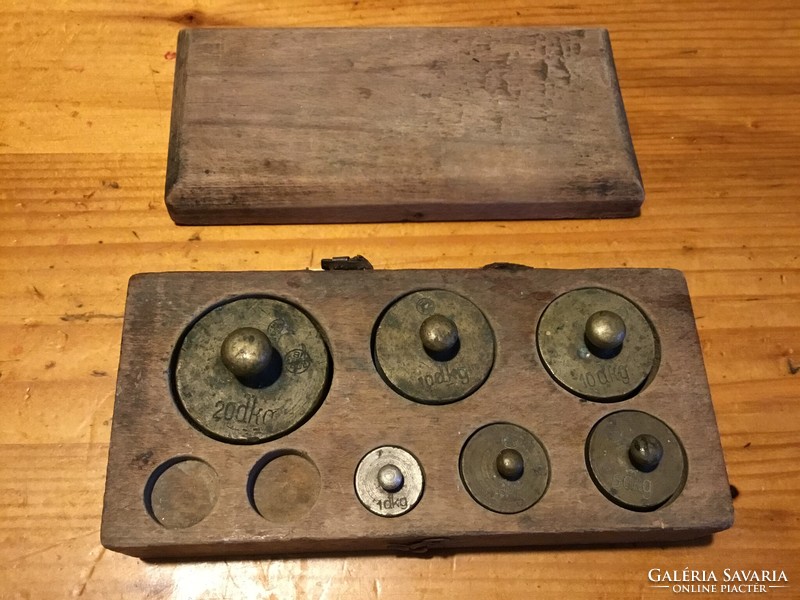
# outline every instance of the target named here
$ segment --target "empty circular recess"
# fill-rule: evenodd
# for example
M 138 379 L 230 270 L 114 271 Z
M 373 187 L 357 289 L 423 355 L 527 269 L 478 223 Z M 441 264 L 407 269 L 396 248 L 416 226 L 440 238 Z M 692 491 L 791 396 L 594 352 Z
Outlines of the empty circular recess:
M 250 499 L 255 510 L 268 521 L 279 523 L 286 523 L 295 521 L 309 513 L 318 500 L 321 489 L 321 476 L 315 463 L 305 455 L 292 451 L 288 451 L 268 459 L 260 470 L 256 467 L 255 474 L 251 479 Z
M 216 471 L 204 461 L 191 457 L 168 461 L 155 470 L 151 476 L 147 486 L 146 503 L 151 516 L 160 524 L 169 529 L 180 529 L 190 527 L 198 523 L 210 514 L 218 500 L 219 485 Z

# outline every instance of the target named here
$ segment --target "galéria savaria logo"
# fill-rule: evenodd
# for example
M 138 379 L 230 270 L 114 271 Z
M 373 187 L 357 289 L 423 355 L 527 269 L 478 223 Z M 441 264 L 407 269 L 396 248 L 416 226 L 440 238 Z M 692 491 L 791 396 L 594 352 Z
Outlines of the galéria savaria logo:
M 668 590 L 675 594 L 710 593 L 728 594 L 733 593 L 766 593 L 777 588 L 789 588 L 789 581 L 784 571 L 770 570 L 725 569 L 721 571 L 709 570 L 695 570 L 687 568 L 680 570 L 653 568 L 648 571 L 647 577 L 650 583 L 649 587 Z

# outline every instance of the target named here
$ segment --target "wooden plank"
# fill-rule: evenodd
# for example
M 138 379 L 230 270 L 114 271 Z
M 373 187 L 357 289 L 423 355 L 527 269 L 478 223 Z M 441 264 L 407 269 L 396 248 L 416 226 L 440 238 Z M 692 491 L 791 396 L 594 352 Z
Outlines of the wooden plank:
M 607 31 L 599 29 L 473 28 L 323 29 L 186 29 L 179 34 L 165 198 L 171 217 L 179 224 L 314 223 L 623 217 L 638 215 L 644 194 L 621 99 Z
M 677 270 L 496 270 L 145 274 L 132 279 L 129 290 L 111 441 L 101 535 L 105 547 L 142 557 L 207 556 L 502 546 L 511 545 L 673 541 L 697 538 L 732 525 L 731 498 L 685 281 Z M 297 430 L 272 441 L 250 445 L 232 444 L 209 437 L 194 427 L 177 407 L 169 373 L 171 359 L 186 327 L 205 311 L 227 299 L 258 293 L 277 297 L 303 308 L 318 322 L 330 346 L 334 375 L 321 408 Z M 494 331 L 497 353 L 489 380 L 468 398 L 443 406 L 422 405 L 399 396 L 376 374 L 369 341 L 378 316 L 387 305 L 412 290 L 441 288 L 460 293 L 480 306 Z M 639 305 L 653 321 L 661 352 L 657 374 L 643 391 L 620 403 L 584 402 L 554 382 L 531 347 L 539 317 L 550 301 L 568 290 L 597 286 L 619 291 Z M 605 415 L 621 410 L 640 410 L 658 417 L 671 427 L 683 444 L 689 469 L 685 485 L 676 499 L 652 512 L 634 512 L 613 504 L 593 485 L 584 460 L 584 444 L 593 425 Z M 550 484 L 543 498 L 528 510 L 512 515 L 492 513 L 471 500 L 459 475 L 458 458 L 465 441 L 482 425 L 509 421 L 533 432 L 545 447 L 551 464 Z M 356 465 L 367 452 L 386 444 L 402 446 L 421 460 L 426 480 L 423 501 L 407 514 L 388 520 L 365 511 L 352 488 Z M 288 523 L 265 522 L 247 499 L 248 480 L 263 457 L 288 450 L 311 459 L 321 475 L 320 497 L 308 513 Z M 208 516 L 189 528 L 167 529 L 149 515 L 145 500 L 156 473 L 176 457 L 191 457 L 205 462 L 218 474 L 218 500 Z

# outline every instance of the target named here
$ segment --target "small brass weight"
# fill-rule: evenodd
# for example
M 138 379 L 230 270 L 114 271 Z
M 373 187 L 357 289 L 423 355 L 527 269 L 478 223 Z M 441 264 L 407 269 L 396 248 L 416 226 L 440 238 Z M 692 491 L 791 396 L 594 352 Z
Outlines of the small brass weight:
M 628 509 L 644 511 L 656 509 L 674 497 L 684 484 L 686 473 L 684 451 L 675 433 L 660 420 L 644 412 L 626 410 L 613 413 L 605 417 L 594 426 L 587 440 L 586 448 L 587 466 L 593 480 L 600 490 L 613 502 Z

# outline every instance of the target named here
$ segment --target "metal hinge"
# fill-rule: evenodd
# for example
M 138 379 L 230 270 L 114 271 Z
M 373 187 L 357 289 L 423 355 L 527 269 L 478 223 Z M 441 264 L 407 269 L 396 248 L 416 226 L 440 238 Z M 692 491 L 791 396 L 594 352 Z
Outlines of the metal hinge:
M 369 261 L 362 255 L 356 255 L 352 257 L 344 256 L 339 257 L 325 258 L 321 260 L 321 267 L 323 271 L 340 270 L 373 270 L 373 267 Z

